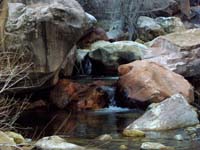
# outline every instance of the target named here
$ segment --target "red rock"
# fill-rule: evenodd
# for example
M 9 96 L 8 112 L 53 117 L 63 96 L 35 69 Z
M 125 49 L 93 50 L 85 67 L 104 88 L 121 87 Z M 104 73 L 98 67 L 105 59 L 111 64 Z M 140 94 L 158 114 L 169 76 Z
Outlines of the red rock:
M 185 96 L 190 103 L 194 101 L 193 91 L 193 87 L 189 84 L 190 83 L 181 76 L 167 69 L 162 66 L 153 62 L 143 61 L 145 60 L 142 61 L 137 61 L 125 65 L 121 65 L 118 69 L 118 70 L 121 75 L 121 76 L 118 82 L 119 87 L 120 91 L 122 91 L 126 93 L 129 100 L 141 102 L 160 102 L 169 97 L 177 93 L 180 93 Z
M 108 97 L 106 93 L 100 90 L 98 90 L 100 87 L 105 85 L 105 83 L 100 81 L 95 82 L 90 84 L 82 84 L 74 82 L 70 80 L 60 80 L 53 90 L 51 91 L 50 98 L 51 102 L 57 106 L 58 108 L 63 109 L 65 108 L 77 111 L 77 110 L 94 109 L 99 109 L 107 106 L 108 104 Z
M 80 39 L 78 43 L 79 43 L 78 45 L 82 48 L 88 48 L 90 45 L 91 44 L 97 41 L 103 40 L 104 41 L 108 41 L 108 38 L 106 32 L 105 33 L 104 29 L 97 27 L 99 28 L 92 28 Z

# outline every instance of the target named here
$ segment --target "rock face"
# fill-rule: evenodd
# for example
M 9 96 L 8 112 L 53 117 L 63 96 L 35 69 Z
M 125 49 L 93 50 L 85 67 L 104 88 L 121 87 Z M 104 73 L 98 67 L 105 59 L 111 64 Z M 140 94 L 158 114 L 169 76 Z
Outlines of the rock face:
M 82 147 L 71 143 L 66 142 L 66 141 L 58 136 L 52 136 L 50 137 L 45 137 L 41 139 L 35 143 L 35 148 L 41 150 L 83 150 L 86 149 Z
M 119 74 L 120 72 L 121 76 L 118 82 L 119 90 L 118 94 L 119 93 L 125 93 L 126 98 L 122 97 L 124 96 L 118 96 L 122 99 L 120 99 L 120 103 L 124 104 L 124 105 L 129 107 L 135 103 L 149 103 L 160 102 L 176 93 L 181 93 L 187 98 L 188 102 L 192 103 L 194 99 L 193 94 L 193 89 L 189 82 L 187 81 L 181 76 L 167 69 L 162 66 L 152 62 L 149 62 L 144 60 L 142 61 L 136 61 L 132 63 L 124 65 L 122 65 L 118 68 Z M 128 98 L 128 103 L 124 100 Z
M 91 47 L 96 49 L 90 52 L 89 53 L 89 58 L 90 58 L 92 63 L 93 69 L 94 74 L 112 74 L 117 73 L 117 69 L 119 65 L 128 63 L 133 61 L 142 59 L 143 55 L 143 52 L 146 51 L 147 47 L 139 43 L 130 41 L 120 41 L 118 42 L 111 43 L 107 43 L 103 42 L 101 45 L 100 43 L 92 45 Z
M 176 94 L 162 102 L 156 105 L 155 105 L 149 110 L 141 117 L 128 126 L 125 130 L 132 130 L 136 129 L 141 130 L 166 130 L 180 128 L 194 125 L 199 123 L 198 116 L 194 109 L 190 106 L 185 98 L 180 94 Z
M 59 108 L 62 109 L 68 109 L 76 111 L 89 109 L 91 110 L 103 108 L 108 106 L 109 102 L 109 98 L 108 94 L 104 91 L 102 87 L 105 86 L 105 83 L 100 81 L 96 81 L 95 83 L 87 84 L 82 84 L 68 80 L 60 80 L 56 86 L 51 92 L 50 96 L 51 102 Z
M 32 67 L 30 70 L 32 86 L 40 86 L 44 84 L 50 78 L 56 79 L 56 75 L 62 68 L 65 75 L 71 75 L 74 63 L 74 59 L 75 49 L 73 48 L 77 42 L 89 25 L 87 16 L 80 5 L 74 0 L 67 0 L 69 1 L 61 0 L 55 0 L 51 1 L 39 1 L 26 5 L 19 3 L 9 3 L 9 14 L 6 26 L 6 47 L 9 52 L 16 52 L 21 53 L 24 59 L 24 62 L 29 64 L 33 63 Z
M 191 29 L 182 32 L 178 32 L 159 37 L 152 41 L 150 44 L 149 54 L 144 57 L 148 59 L 148 60 L 156 62 L 166 67 L 175 72 L 184 76 L 185 77 L 198 77 L 200 74 L 200 40 L 199 42 L 200 34 L 200 29 Z
M 164 35 L 165 33 L 162 27 L 152 18 L 144 16 L 140 16 L 137 22 L 137 29 L 139 33 L 139 38 L 144 41 L 146 42 L 152 40 L 156 37 L 161 36 L 159 35 Z

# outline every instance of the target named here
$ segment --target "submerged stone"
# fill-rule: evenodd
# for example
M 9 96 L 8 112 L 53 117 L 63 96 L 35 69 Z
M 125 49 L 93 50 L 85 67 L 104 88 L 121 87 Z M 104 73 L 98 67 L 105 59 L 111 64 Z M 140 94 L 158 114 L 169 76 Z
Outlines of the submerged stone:
M 141 146 L 141 150 L 173 150 L 173 148 L 171 147 L 169 147 L 159 143 L 147 142 L 143 143 Z
M 127 130 L 126 128 L 123 132 L 124 137 L 125 136 L 132 137 L 145 137 L 145 133 L 143 131 L 137 130 Z

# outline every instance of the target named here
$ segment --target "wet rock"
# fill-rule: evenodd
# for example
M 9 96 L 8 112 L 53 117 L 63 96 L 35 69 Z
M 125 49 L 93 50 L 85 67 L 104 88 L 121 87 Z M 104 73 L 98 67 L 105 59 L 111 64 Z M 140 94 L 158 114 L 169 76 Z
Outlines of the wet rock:
M 143 56 L 143 52 L 145 51 L 147 47 L 139 43 L 130 41 L 121 41 L 112 43 L 109 44 L 104 42 L 101 47 L 100 43 L 98 46 L 100 46 L 97 48 L 97 43 L 95 46 L 97 49 L 93 50 L 94 51 L 89 52 L 89 57 L 92 63 L 93 69 L 93 73 L 96 74 L 115 74 L 117 73 L 117 69 L 119 65 L 128 63 L 136 60 L 140 60 Z
M 53 90 L 51 91 L 50 98 L 51 102 L 56 106 L 61 109 L 68 109 L 76 111 L 80 110 L 93 109 L 98 109 L 106 107 L 109 105 L 109 97 L 106 91 L 102 90 L 101 86 L 106 86 L 106 84 L 105 83 L 101 81 L 97 81 L 93 83 L 88 84 L 80 83 L 69 80 L 60 80 Z
M 200 36 L 200 29 L 192 29 L 181 32 L 177 32 L 163 36 L 161 36 L 150 42 L 150 46 L 149 53 L 144 57 L 150 61 L 156 62 L 166 67 L 175 72 L 184 76 L 185 77 L 199 77 L 200 73 L 200 67 L 199 69 L 200 63 L 200 41 L 198 40 Z
M 184 139 L 182 135 L 180 134 L 178 134 L 174 136 L 174 140 L 175 139 L 179 141 L 183 141 Z
M 24 137 L 20 134 L 14 132 L 8 131 L 10 132 L 5 132 L 5 134 L 6 134 L 11 138 L 13 139 L 16 144 L 21 144 L 25 142 L 25 141 Z
M 166 33 L 179 32 L 180 32 L 185 30 L 185 27 L 183 23 L 180 18 L 176 17 L 159 17 L 155 19 L 156 23 L 157 23 L 163 28 Z
M 162 102 L 160 104 L 149 110 L 141 117 L 128 126 L 125 130 L 136 130 L 134 129 L 143 130 L 166 130 L 180 128 L 195 125 L 199 123 L 198 117 L 196 112 L 193 110 L 192 106 L 190 106 L 185 98 L 180 94 L 176 94 Z
M 7 51 L 11 53 L 16 52 L 20 54 L 20 59 L 21 65 L 28 63 L 29 65 L 33 64 L 27 72 L 30 72 L 28 79 L 24 82 L 23 87 L 27 89 L 27 87 L 33 88 L 33 87 L 37 88 L 45 85 L 45 82 L 48 86 L 57 83 L 57 76 L 59 71 L 63 68 L 65 75 L 71 75 L 74 63 L 75 57 L 75 51 L 74 47 L 76 43 L 87 29 L 89 26 L 85 13 L 81 6 L 74 0 L 64 1 L 65 0 L 56 0 L 52 1 L 38 1 L 33 4 L 25 5 L 21 3 L 9 3 L 9 14 L 5 28 L 6 32 L 5 39 L 5 47 Z
M 50 137 L 45 137 L 41 139 L 35 143 L 35 149 L 38 150 L 83 150 L 86 149 L 82 147 L 71 143 L 66 142 L 66 141 L 58 136 L 52 136 Z
M 173 150 L 173 148 L 171 147 L 169 147 L 159 143 L 147 142 L 143 143 L 142 142 L 141 149 L 142 150 Z
M 112 140 L 112 136 L 108 134 L 103 134 L 105 135 L 101 135 L 100 137 L 96 138 L 101 141 L 108 141 Z
M 96 27 L 89 29 L 81 39 L 79 40 L 78 45 L 81 49 L 85 49 L 89 48 L 91 44 L 97 41 L 102 41 L 100 40 L 108 41 L 108 38 L 106 32 L 105 33 L 104 29 L 100 28 L 101 27 L 95 28 Z
M 145 137 L 145 133 L 143 131 L 137 130 L 126 130 L 126 129 L 123 131 L 123 135 L 129 137 Z
M 182 93 L 187 99 L 190 103 L 194 101 L 193 93 L 193 89 L 192 87 L 187 80 L 186 80 L 181 76 L 165 68 L 164 67 L 153 62 L 149 62 L 144 60 L 140 61 L 136 61 L 132 63 L 128 64 L 122 65 L 118 68 L 119 74 L 121 75 L 118 82 L 118 101 L 119 105 L 125 106 L 128 107 L 141 107 L 146 104 L 160 102 L 173 95 L 177 93 Z
M 144 16 L 140 16 L 137 22 L 137 29 L 139 33 L 139 38 L 142 40 L 147 42 L 148 41 L 152 40 L 156 37 L 161 36 L 159 35 L 164 35 L 165 33 L 162 27 L 152 18 Z

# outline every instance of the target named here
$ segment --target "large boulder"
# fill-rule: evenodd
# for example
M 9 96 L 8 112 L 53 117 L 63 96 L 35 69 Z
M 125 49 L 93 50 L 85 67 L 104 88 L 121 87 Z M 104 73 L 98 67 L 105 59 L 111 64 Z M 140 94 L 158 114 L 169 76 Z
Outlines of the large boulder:
M 83 84 L 76 82 L 75 82 L 68 80 L 60 80 L 58 83 L 51 92 L 50 97 L 51 102 L 56 106 L 61 109 L 66 109 L 75 111 L 84 110 L 92 110 L 108 107 L 109 103 L 109 95 L 105 92 L 104 87 L 106 85 L 105 83 L 101 81 L 97 81 L 93 83 Z
M 39 1 L 32 3 L 26 5 L 21 3 L 9 3 L 9 14 L 5 28 L 6 32 L 5 41 L 6 50 L 8 51 L 8 54 L 16 53 L 16 55 L 19 54 L 20 63 L 22 63 L 18 65 L 32 64 L 29 70 L 28 68 L 29 76 L 27 79 L 25 87 L 29 86 L 34 87 L 41 87 L 50 80 L 50 78 L 55 80 L 51 80 L 55 84 L 57 80 L 57 76 L 60 70 L 63 69 L 66 76 L 71 75 L 74 63 L 75 55 L 75 50 L 74 46 L 83 34 L 85 30 L 89 28 L 88 18 L 81 6 L 74 0 L 55 0 L 51 1 L 47 0 L 48 1 Z
M 180 94 L 176 94 L 162 102 L 155 105 L 142 116 L 127 127 L 125 130 L 136 130 L 134 129 L 141 130 L 165 130 L 181 128 L 194 125 L 199 123 L 198 116 L 196 112 L 193 107 L 189 105 L 186 99 Z
M 156 62 L 175 72 L 184 76 L 185 77 L 199 77 L 200 73 L 200 43 L 199 39 L 200 37 L 200 29 L 191 29 L 185 31 L 172 33 L 164 36 L 161 36 L 149 43 L 150 47 L 148 53 L 145 57 L 145 59 L 147 59 L 151 61 Z
M 89 52 L 89 57 L 91 60 L 93 69 L 92 69 L 94 74 L 113 74 L 117 73 L 117 69 L 119 65 L 129 63 L 133 61 L 142 59 L 143 55 L 143 54 L 147 49 L 147 47 L 142 44 L 136 42 L 128 41 L 121 41 L 112 43 L 105 42 L 99 43 L 99 42 L 95 44 L 95 43 L 91 46 L 92 50 L 93 48 L 97 48 L 96 49 Z
M 160 65 L 153 62 L 149 62 L 144 60 L 140 61 L 136 61 L 132 63 L 128 64 L 122 65 L 118 68 L 119 74 L 122 74 L 121 75 L 118 82 L 119 98 L 119 103 L 128 107 L 135 106 L 134 104 L 136 103 L 136 106 L 140 104 L 146 104 L 150 103 L 161 102 L 174 94 L 178 93 L 182 93 L 187 99 L 190 103 L 194 101 L 193 93 L 193 89 L 192 87 L 187 80 L 186 80 L 181 76 L 167 69 Z

